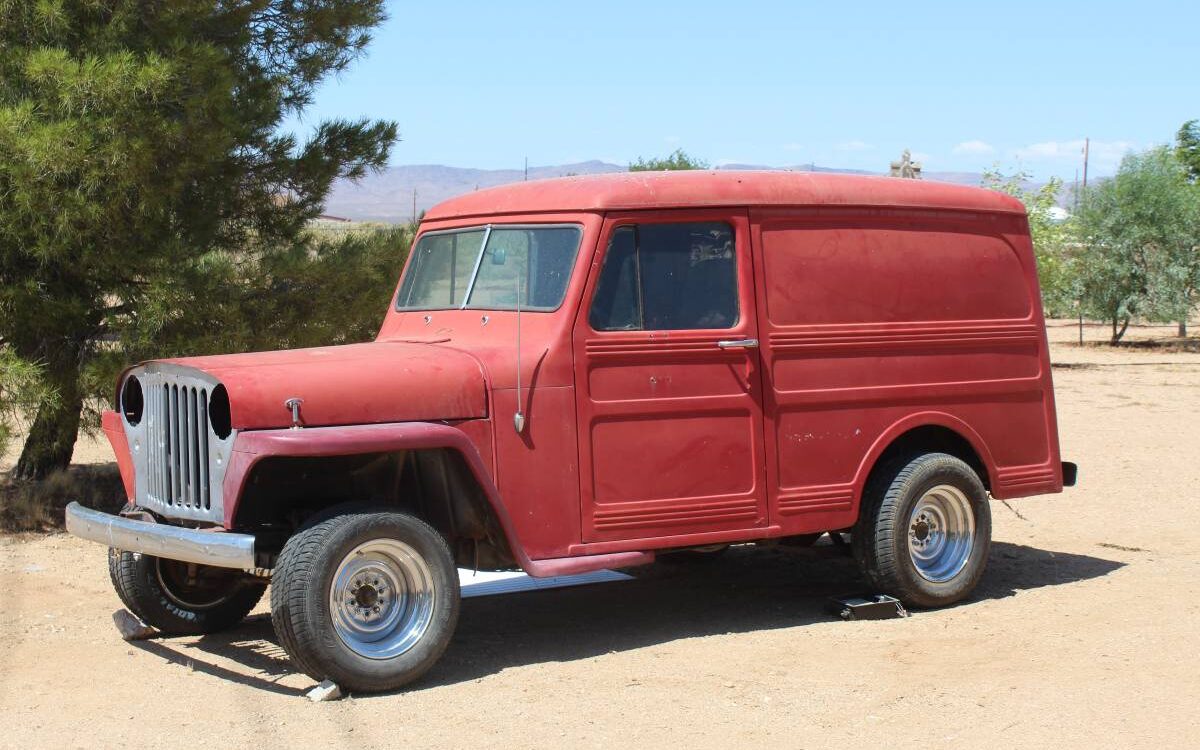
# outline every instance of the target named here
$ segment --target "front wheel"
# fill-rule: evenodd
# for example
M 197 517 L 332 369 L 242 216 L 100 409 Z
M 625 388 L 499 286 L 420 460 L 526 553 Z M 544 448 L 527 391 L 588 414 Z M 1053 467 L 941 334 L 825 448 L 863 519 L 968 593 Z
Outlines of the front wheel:
M 286 542 L 273 573 L 271 600 L 273 623 L 281 644 L 295 665 L 315 680 L 330 679 L 350 691 L 380 691 L 396 689 L 420 677 L 439 659 L 453 634 L 459 611 L 460 595 L 457 571 L 447 543 L 432 527 L 411 515 L 395 512 L 363 512 L 332 516 L 298 532 Z
M 139 553 L 109 549 L 109 572 L 115 590 L 126 607 L 146 623 L 168 635 L 192 635 L 212 633 L 227 629 L 241 622 L 260 600 L 267 584 L 254 579 L 243 571 L 169 560 Z
M 907 604 L 924 607 L 946 606 L 963 598 L 973 590 L 984 572 L 990 545 L 991 520 L 986 491 L 974 470 L 959 458 L 941 453 L 930 453 L 884 465 L 865 489 L 862 510 L 852 538 L 855 556 L 865 576 L 881 592 L 892 594 Z

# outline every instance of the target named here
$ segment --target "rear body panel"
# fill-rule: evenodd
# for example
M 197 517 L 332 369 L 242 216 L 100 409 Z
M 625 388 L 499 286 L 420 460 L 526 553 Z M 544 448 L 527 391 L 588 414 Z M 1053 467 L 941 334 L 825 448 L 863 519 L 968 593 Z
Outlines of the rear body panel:
M 772 489 L 772 517 L 786 533 L 807 533 L 852 525 L 857 516 L 859 496 L 875 456 L 907 429 L 927 424 L 948 427 L 971 443 L 982 460 L 993 495 L 1001 498 L 1060 491 L 1061 483 L 1052 384 L 1035 268 L 1023 217 L 965 212 L 910 210 L 818 210 L 761 209 L 752 213 L 761 261 L 757 285 L 765 378 L 769 484 Z

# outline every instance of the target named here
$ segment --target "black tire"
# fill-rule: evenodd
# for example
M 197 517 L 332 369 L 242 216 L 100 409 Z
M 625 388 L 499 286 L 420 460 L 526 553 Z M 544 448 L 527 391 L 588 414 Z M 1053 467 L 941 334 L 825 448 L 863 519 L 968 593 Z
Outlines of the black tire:
M 137 603 L 130 595 L 127 590 L 133 587 L 126 584 L 122 571 L 122 566 L 121 562 L 124 552 L 114 548 L 108 548 L 108 567 L 111 581 L 114 589 L 125 608 L 139 618 L 145 621 Z
M 440 658 L 455 631 L 460 607 L 459 577 L 449 547 L 440 534 L 422 520 L 401 512 L 352 512 L 319 520 L 293 535 L 284 546 L 274 569 L 271 594 L 272 620 L 280 643 L 297 668 L 316 680 L 331 679 L 347 691 L 372 692 L 394 690 L 419 678 Z M 369 656 L 360 651 L 390 642 L 386 636 L 370 644 L 345 633 L 348 620 L 360 606 L 364 615 L 372 604 L 382 605 L 384 621 L 395 611 L 400 623 L 409 622 L 409 613 L 419 610 L 425 615 L 411 615 L 422 624 L 412 626 L 413 640 L 409 645 Z M 396 566 L 394 582 L 408 594 L 385 599 L 390 587 L 377 588 L 388 564 Z M 375 549 L 388 544 L 420 559 L 408 562 L 412 570 Z M 364 581 L 357 580 L 357 571 L 335 581 L 340 567 L 362 561 L 385 568 L 359 568 Z M 335 589 L 349 596 L 346 606 L 333 610 L 330 595 Z M 415 594 L 420 589 L 428 595 L 423 599 Z M 420 579 L 424 584 L 400 583 Z M 420 576 L 404 577 L 415 570 Z
M 990 546 L 991 518 L 986 490 L 976 472 L 962 460 L 948 454 L 930 453 L 900 458 L 880 467 L 866 487 L 859 519 L 851 537 L 854 554 L 862 572 L 877 592 L 893 595 L 911 607 L 942 607 L 960 600 L 975 588 L 985 569 Z M 960 528 L 959 538 L 970 541 L 966 547 L 935 543 L 938 526 Z M 935 510 L 933 523 L 927 520 L 930 503 L 961 509 L 957 525 Z M 943 560 L 938 550 L 947 550 Z M 914 515 L 919 503 L 922 511 Z M 930 545 L 928 551 L 920 545 Z
M 189 564 L 121 550 L 109 549 L 109 572 L 115 589 L 124 606 L 144 622 L 169 635 L 195 635 L 219 632 L 240 623 L 261 599 L 267 584 L 255 580 L 241 570 Z

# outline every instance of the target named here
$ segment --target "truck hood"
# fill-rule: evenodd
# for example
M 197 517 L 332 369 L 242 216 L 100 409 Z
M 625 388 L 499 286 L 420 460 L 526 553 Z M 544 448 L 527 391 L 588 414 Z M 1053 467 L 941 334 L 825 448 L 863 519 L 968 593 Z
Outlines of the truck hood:
M 216 379 L 228 392 L 233 428 L 245 430 L 292 427 L 292 414 L 285 401 L 301 398 L 300 423 L 306 427 L 413 421 L 453 420 L 487 417 L 486 379 L 478 361 L 466 353 L 431 343 L 374 342 L 329 347 L 159 360 L 167 364 L 194 369 Z

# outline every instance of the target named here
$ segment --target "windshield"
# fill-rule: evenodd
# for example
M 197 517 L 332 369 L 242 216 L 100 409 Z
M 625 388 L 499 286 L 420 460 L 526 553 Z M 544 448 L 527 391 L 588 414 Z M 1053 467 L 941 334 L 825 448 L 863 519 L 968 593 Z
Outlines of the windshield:
M 536 311 L 552 311 L 561 304 L 580 242 L 581 228 L 575 225 L 542 225 L 538 226 L 491 226 L 424 234 L 415 246 L 397 298 L 397 310 L 465 309 L 516 309 L 519 291 L 521 308 Z

